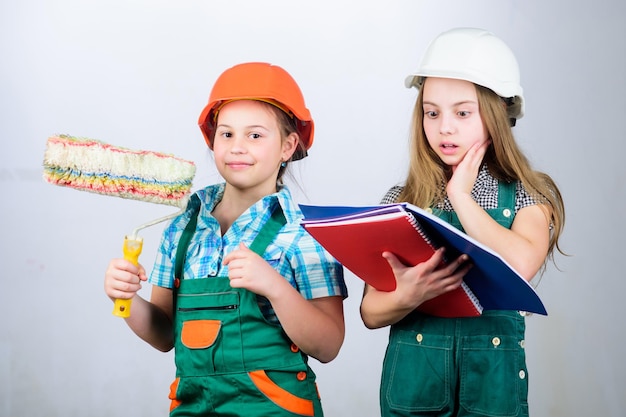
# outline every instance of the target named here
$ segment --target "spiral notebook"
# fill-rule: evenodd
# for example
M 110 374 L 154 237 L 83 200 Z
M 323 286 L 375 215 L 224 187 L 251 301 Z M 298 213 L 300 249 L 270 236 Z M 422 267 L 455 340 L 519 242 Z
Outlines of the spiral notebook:
M 457 289 L 423 303 L 418 308 L 421 312 L 442 317 L 468 317 L 481 315 L 484 310 L 520 310 L 542 314 L 547 313 L 534 288 L 496 253 L 437 217 L 419 208 L 406 203 L 361 207 L 299 205 L 305 217 L 300 225 L 347 269 L 359 278 L 380 291 L 394 291 L 396 280 L 388 263 L 382 256 L 383 251 L 393 252 L 406 265 L 413 266 L 430 258 L 436 249 L 443 245 L 450 260 L 463 253 L 469 256 L 473 266 L 464 278 L 463 284 Z

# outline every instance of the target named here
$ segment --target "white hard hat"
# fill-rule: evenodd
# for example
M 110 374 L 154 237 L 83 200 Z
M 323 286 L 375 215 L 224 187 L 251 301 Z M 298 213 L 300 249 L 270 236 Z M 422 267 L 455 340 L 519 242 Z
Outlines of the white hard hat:
M 442 33 L 431 42 L 424 55 L 417 71 L 408 76 L 404 81 L 407 88 L 415 87 L 419 90 L 423 84 L 425 77 L 435 77 L 465 80 L 490 89 L 503 98 L 512 100 L 518 109 L 512 117 L 518 119 L 524 116 L 524 107 L 523 90 L 520 84 L 520 75 L 518 63 L 511 49 L 500 39 L 490 32 L 480 28 L 455 28 Z

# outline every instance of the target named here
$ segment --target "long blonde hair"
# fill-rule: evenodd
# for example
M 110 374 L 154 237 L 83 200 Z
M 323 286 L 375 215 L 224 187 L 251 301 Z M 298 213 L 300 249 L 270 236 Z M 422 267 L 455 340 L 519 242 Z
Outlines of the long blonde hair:
M 518 146 L 511 129 L 510 114 L 514 114 L 514 109 L 503 105 L 503 99 L 489 89 L 475 84 L 481 117 L 492 142 L 485 155 L 484 160 L 491 174 L 501 182 L 520 181 L 531 196 L 540 204 L 545 204 L 551 207 L 551 215 L 550 222 L 552 227 L 548 252 L 546 260 L 554 260 L 553 253 L 555 249 L 562 253 L 558 242 L 563 229 L 565 218 L 564 203 L 560 192 L 556 184 L 549 175 L 533 169 L 529 161 Z M 429 144 L 423 126 L 424 114 L 422 88 L 419 93 L 413 113 L 411 128 L 409 170 L 403 190 L 398 197 L 398 201 L 408 202 L 424 209 L 445 201 L 445 186 L 452 173 L 451 168 L 444 164 Z

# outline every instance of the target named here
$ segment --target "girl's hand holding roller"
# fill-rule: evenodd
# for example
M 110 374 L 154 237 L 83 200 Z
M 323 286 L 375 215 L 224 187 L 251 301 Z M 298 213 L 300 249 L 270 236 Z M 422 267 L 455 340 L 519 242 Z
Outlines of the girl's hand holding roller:
M 129 261 L 120 258 L 111 260 L 105 273 L 105 279 L 104 286 L 105 292 L 112 300 L 117 299 L 128 299 L 133 298 L 136 293 L 142 288 L 141 282 L 147 280 L 145 270 L 141 264 L 135 266 Z

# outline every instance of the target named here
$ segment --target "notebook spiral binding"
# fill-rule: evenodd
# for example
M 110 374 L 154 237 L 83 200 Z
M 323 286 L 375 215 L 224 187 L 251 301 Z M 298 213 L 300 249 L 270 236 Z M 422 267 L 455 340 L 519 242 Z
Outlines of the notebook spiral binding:
M 435 250 L 439 249 L 442 245 L 434 241 L 424 230 L 422 226 L 412 213 L 406 211 L 406 214 L 409 219 L 410 224 L 415 228 L 423 239 Z M 477 310 L 482 311 L 482 307 L 477 297 L 464 281 L 460 284 L 462 288 L 476 308 Z M 444 258 L 443 262 L 447 264 L 450 260 L 449 255 L 444 254 Z

